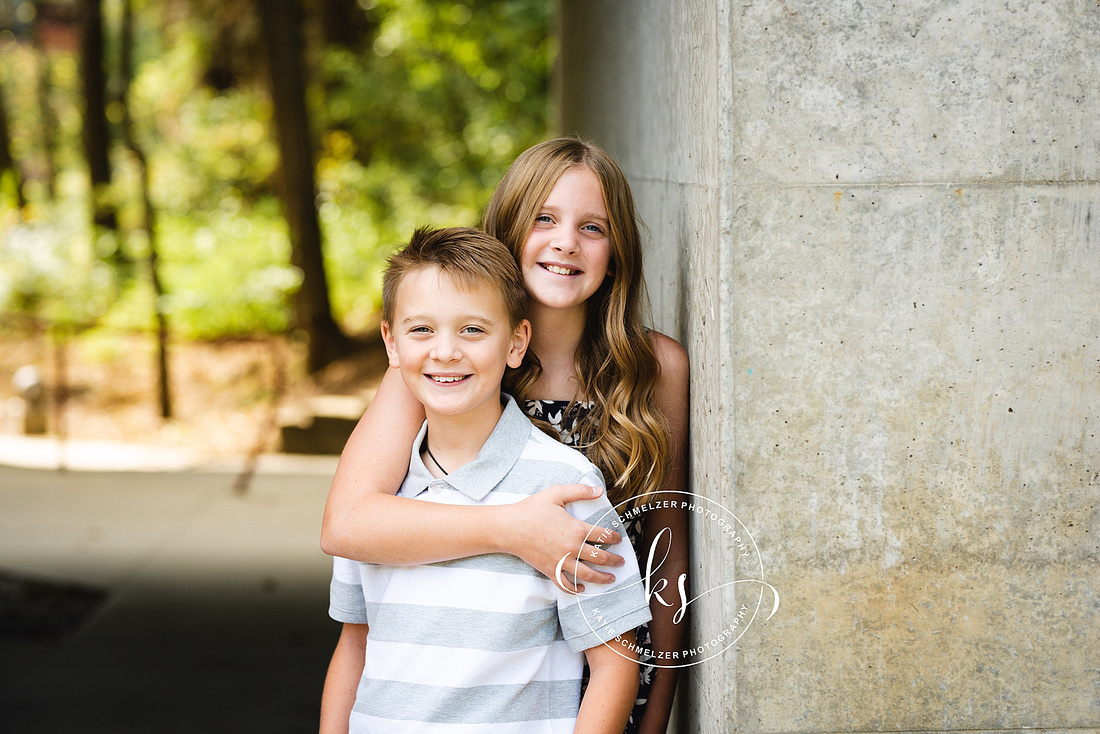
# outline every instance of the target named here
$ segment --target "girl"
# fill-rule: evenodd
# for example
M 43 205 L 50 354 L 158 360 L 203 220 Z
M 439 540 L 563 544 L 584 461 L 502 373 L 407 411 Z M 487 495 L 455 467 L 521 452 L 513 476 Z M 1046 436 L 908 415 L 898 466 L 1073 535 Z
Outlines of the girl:
M 641 326 L 640 301 L 643 288 L 640 234 L 631 191 L 620 169 L 603 150 L 575 139 L 563 138 L 536 145 L 518 156 L 487 205 L 483 227 L 512 249 L 530 294 L 531 343 L 523 366 L 505 375 L 504 386 L 534 418 L 551 424 L 565 442 L 583 451 L 605 473 L 610 501 L 622 512 L 660 489 L 686 491 L 688 363 L 683 347 L 670 338 Z M 393 564 L 427 563 L 493 552 L 513 553 L 552 579 L 563 555 L 608 567 L 622 560 L 584 542 L 591 527 L 569 516 L 563 505 L 590 496 L 593 489 L 579 485 L 552 487 L 519 503 L 485 509 L 417 502 L 394 496 L 408 467 L 408 450 L 425 416 L 394 370 L 390 370 L 343 452 L 325 510 L 321 541 L 324 552 L 363 561 Z M 651 571 L 648 588 L 673 590 L 687 566 L 687 518 L 684 509 L 651 509 L 625 525 L 644 575 L 651 547 L 656 543 L 660 567 Z M 646 666 L 643 658 L 638 699 L 626 731 L 661 734 L 667 729 L 678 670 Z M 637 631 L 638 647 L 670 652 L 683 648 L 684 625 L 672 622 L 679 605 L 667 590 L 651 595 L 652 622 Z M 573 588 L 583 591 L 583 582 L 610 582 L 613 577 L 580 563 Z

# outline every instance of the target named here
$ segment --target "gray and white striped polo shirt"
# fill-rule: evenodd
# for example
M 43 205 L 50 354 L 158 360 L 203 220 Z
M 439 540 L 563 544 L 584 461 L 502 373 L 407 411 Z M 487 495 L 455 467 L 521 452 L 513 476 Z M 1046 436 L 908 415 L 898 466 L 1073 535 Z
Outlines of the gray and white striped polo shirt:
M 612 569 L 618 581 L 612 586 L 587 584 L 583 597 L 564 593 L 547 578 L 512 555 L 494 554 L 417 566 L 385 566 L 335 558 L 329 612 L 336 621 L 369 624 L 364 670 L 351 718 L 351 732 L 425 732 L 453 734 L 529 734 L 533 732 L 572 732 L 579 705 L 584 651 L 651 619 L 633 553 L 623 532 L 623 541 L 610 549 L 628 561 L 624 568 Z M 505 412 L 475 460 L 442 479 L 432 478 L 418 452 L 426 431 L 426 423 L 414 443 L 409 471 L 398 494 L 426 501 L 464 505 L 511 504 L 554 484 L 584 483 L 604 486 L 599 470 L 576 451 L 553 440 L 534 427 L 510 397 L 505 395 Z M 618 517 L 603 495 L 597 499 L 569 504 L 566 508 L 577 518 L 622 531 Z

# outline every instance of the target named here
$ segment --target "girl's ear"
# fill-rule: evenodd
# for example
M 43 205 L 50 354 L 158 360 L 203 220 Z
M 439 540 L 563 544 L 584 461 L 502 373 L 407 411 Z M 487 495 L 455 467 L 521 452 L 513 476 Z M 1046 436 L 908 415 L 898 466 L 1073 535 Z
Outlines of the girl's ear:
M 520 367 L 529 344 L 531 332 L 530 322 L 526 319 L 522 319 L 513 331 L 511 346 L 507 359 L 507 365 L 514 369 Z
M 381 326 L 381 334 L 384 341 L 388 358 L 389 366 L 396 368 L 400 367 L 400 364 L 395 344 L 394 336 L 387 321 L 382 321 Z

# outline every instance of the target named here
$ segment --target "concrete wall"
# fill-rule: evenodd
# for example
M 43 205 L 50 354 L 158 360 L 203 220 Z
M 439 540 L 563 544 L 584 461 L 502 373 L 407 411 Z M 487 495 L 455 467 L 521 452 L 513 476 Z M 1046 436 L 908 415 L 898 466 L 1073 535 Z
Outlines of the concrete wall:
M 657 327 L 681 339 L 692 355 L 692 489 L 725 504 L 751 529 L 783 605 L 721 657 L 687 670 L 683 732 L 980 731 L 1100 729 L 1100 134 L 1100 9 L 1095 0 L 889 3 L 774 1 L 561 0 L 562 129 L 603 143 L 625 167 L 652 235 L 646 266 Z M 734 549 L 696 526 L 692 585 L 709 589 L 733 566 Z M 717 627 L 742 601 L 727 589 L 694 605 L 695 635 Z

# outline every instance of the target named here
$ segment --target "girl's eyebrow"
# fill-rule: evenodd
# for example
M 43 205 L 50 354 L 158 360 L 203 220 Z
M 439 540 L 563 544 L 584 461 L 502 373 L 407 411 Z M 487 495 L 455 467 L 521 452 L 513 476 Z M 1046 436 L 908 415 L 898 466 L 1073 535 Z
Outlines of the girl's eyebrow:
M 608 218 L 597 214 L 594 212 L 585 212 L 580 218 L 583 220 L 593 220 L 606 225 L 608 222 Z M 560 208 L 552 205 L 544 205 L 540 208 L 539 213 L 545 212 L 556 213 L 560 212 Z

